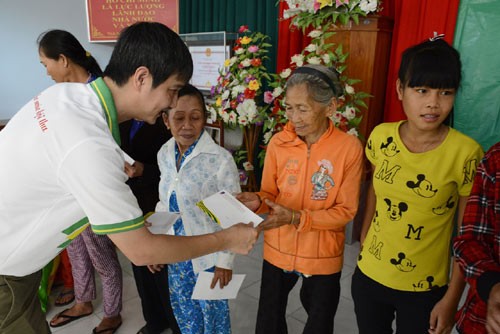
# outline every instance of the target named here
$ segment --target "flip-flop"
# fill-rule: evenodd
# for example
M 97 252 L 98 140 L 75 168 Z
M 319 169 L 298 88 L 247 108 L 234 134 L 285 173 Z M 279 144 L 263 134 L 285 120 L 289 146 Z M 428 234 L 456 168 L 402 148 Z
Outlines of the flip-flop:
M 71 309 L 68 308 L 57 314 L 49 323 L 50 327 L 54 328 L 63 326 L 72 322 L 78 319 L 91 315 L 93 312 L 88 313 L 75 316 L 67 315 L 63 313 Z M 66 319 L 61 322 L 54 325 L 53 326 L 51 322 L 57 317 L 58 318 L 62 318 Z
M 71 303 L 75 300 L 74 290 L 73 289 L 68 291 L 63 292 L 63 291 L 59 293 L 59 294 L 56 298 L 54 305 L 59 307 L 61 306 L 65 306 Z M 70 296 L 71 294 L 72 298 L 65 302 L 58 302 L 59 299 L 61 299 L 66 296 Z
M 110 327 L 102 329 L 98 331 L 97 332 L 97 327 L 94 328 L 92 332 L 94 334 L 99 334 L 108 332 L 115 333 L 122 324 L 122 322 L 119 323 L 119 324 L 113 327 Z

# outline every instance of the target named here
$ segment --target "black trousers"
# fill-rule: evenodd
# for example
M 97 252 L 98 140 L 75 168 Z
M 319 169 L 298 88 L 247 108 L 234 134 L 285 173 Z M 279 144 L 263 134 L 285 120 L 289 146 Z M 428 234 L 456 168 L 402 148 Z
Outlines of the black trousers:
M 181 333 L 174 316 L 170 302 L 170 298 L 168 282 L 167 264 L 162 271 L 152 274 L 146 266 L 135 266 L 133 263 L 132 266 L 138 292 L 141 300 L 143 315 L 146 322 L 146 327 L 151 334 L 158 334 L 167 328 L 171 328 L 174 334 L 179 334 Z
M 288 273 L 264 260 L 262 274 L 261 286 L 256 328 L 256 334 L 288 334 L 286 320 L 286 309 L 289 293 L 298 281 L 299 277 L 296 273 Z M 329 334 L 333 333 L 334 327 L 334 317 L 338 306 L 340 295 L 340 282 L 341 272 L 330 275 L 314 275 L 307 278 L 303 277 L 300 293 L 300 300 L 308 316 L 303 333 L 306 334 Z
M 361 272 L 357 267 L 352 277 L 351 292 L 354 302 L 359 334 L 393 334 L 392 323 L 396 316 L 396 333 L 407 334 L 428 334 L 430 314 L 435 304 L 443 297 L 447 290 L 447 286 L 426 292 L 414 292 L 394 290 L 383 285 L 373 280 Z

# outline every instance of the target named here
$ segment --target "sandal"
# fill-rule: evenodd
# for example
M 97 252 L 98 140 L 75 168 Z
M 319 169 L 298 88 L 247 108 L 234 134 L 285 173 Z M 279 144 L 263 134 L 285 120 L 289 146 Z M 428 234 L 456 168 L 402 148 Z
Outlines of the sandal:
M 49 323 L 50 327 L 57 328 L 55 327 L 60 327 L 70 323 L 78 319 L 91 315 L 93 312 L 88 313 L 75 316 L 65 314 L 63 313 L 71 309 L 68 308 L 57 314 Z M 66 319 L 58 323 L 53 325 L 51 322 L 57 318 L 61 318 Z
M 117 325 L 113 327 L 110 327 L 99 330 L 97 330 L 97 327 L 94 328 L 92 332 L 94 334 L 101 334 L 109 332 L 112 334 L 113 333 L 115 333 L 122 324 L 121 320 L 120 323 Z
M 67 290 L 66 291 L 64 290 L 69 288 L 63 288 L 63 289 L 59 294 L 56 299 L 54 305 L 59 307 L 60 306 L 65 306 L 71 303 L 75 300 L 74 290 L 73 289 Z M 67 301 L 60 301 L 66 299 L 69 295 L 72 298 L 65 300 Z

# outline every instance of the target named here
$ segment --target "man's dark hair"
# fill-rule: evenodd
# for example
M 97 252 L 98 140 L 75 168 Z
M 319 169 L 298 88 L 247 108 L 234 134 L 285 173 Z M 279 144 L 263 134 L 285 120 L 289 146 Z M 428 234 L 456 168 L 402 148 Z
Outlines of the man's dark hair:
M 192 76 L 193 68 L 191 55 L 186 45 L 176 33 L 166 26 L 160 23 L 154 22 L 138 22 L 122 30 L 115 46 L 109 62 L 104 72 L 104 76 L 108 77 L 114 81 L 119 87 L 125 84 L 131 76 L 135 73 L 136 69 L 142 66 L 147 67 L 152 75 L 153 81 L 152 85 L 154 89 L 173 75 L 177 75 L 180 80 L 188 82 Z

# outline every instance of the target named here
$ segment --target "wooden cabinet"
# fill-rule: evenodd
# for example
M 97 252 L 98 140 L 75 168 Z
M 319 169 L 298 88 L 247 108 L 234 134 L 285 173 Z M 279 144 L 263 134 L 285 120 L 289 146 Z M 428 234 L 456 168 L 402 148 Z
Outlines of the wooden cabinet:
M 368 16 L 359 20 L 359 24 L 351 23 L 347 26 L 336 27 L 331 30 L 337 32 L 327 40 L 327 43 L 343 44 L 343 51 L 349 53 L 346 63 L 347 67 L 345 72 L 348 77 L 361 80 L 361 82 L 353 86 L 358 91 L 362 91 L 370 94 L 373 96 L 365 101 L 369 108 L 362 110 L 363 117 L 360 127 L 360 132 L 366 140 L 374 127 L 383 121 L 384 105 L 392 36 L 393 20 L 386 17 L 376 16 Z

